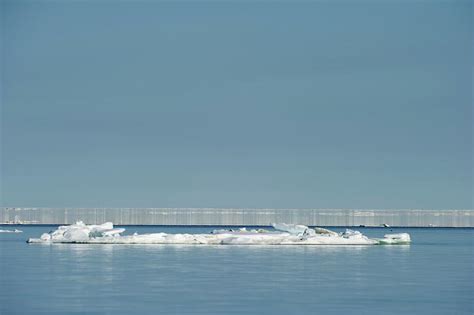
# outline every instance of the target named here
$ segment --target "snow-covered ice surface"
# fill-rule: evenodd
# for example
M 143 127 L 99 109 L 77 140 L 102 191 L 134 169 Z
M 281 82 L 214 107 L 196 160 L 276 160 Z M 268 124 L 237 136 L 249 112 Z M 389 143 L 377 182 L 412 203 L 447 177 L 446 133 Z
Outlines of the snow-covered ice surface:
M 193 244 L 216 245 L 384 245 L 407 244 L 411 242 L 410 235 L 406 233 L 388 234 L 381 238 L 370 238 L 357 231 L 347 229 L 344 233 L 338 233 L 322 228 L 312 228 L 302 225 L 285 224 L 281 223 L 273 224 L 275 231 L 260 229 L 247 230 L 246 228 L 216 230 L 208 234 L 174 234 L 160 233 L 125 235 L 119 235 L 126 230 L 122 228 L 114 228 L 113 224 L 109 222 L 99 225 L 87 225 L 80 221 L 75 224 L 67 226 L 59 226 L 57 230 L 44 234 L 39 238 L 30 238 L 27 243 L 76 243 L 99 244 Z
M 0 233 L 22 233 L 23 231 L 17 229 L 13 230 L 6 230 L 0 229 Z

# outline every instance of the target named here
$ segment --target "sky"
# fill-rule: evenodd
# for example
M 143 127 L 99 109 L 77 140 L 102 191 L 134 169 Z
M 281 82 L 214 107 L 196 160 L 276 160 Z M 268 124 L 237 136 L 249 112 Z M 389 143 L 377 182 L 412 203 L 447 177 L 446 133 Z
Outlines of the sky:
M 5 1 L 1 3 L 1 206 L 32 207 L 193 207 L 258 208 L 358 208 L 473 209 L 473 1 L 84 1 Z

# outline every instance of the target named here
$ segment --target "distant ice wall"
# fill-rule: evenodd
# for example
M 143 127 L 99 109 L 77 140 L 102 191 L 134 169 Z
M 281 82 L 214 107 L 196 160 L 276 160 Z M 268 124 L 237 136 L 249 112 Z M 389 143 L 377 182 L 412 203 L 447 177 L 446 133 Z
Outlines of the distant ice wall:
M 0 208 L 0 223 L 11 223 L 16 222 L 38 224 L 70 224 L 80 220 L 88 224 L 98 224 L 108 221 L 118 225 L 237 225 L 241 226 L 258 225 L 267 226 L 274 222 L 281 222 L 298 224 L 326 226 L 378 226 L 385 224 L 392 226 L 408 226 L 470 227 L 474 227 L 474 210 L 364 210 L 342 209 L 224 209 L 202 208 L 67 208 Z

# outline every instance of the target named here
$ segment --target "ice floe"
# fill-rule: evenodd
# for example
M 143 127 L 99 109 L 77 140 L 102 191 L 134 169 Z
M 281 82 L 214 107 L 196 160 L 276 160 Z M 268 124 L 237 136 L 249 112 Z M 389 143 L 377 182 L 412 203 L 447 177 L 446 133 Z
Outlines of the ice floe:
M 22 233 L 23 231 L 17 229 L 11 230 L 6 230 L 0 229 L 0 233 Z
M 185 233 L 179 234 L 155 233 L 146 234 L 120 235 L 126 230 L 122 228 L 114 228 L 113 224 L 109 222 L 99 225 L 87 225 L 82 222 L 66 226 L 59 226 L 57 230 L 45 233 L 39 238 L 30 238 L 27 243 L 76 243 L 99 244 L 196 244 L 219 245 L 384 245 L 407 244 L 411 242 L 409 234 L 405 233 L 393 234 L 388 234 L 381 238 L 370 238 L 357 231 L 349 230 L 339 233 L 322 228 L 312 228 L 302 225 L 285 224 L 281 223 L 273 224 L 274 230 L 256 229 L 249 230 L 245 228 L 235 229 L 223 229 L 215 230 L 208 234 L 189 234 Z

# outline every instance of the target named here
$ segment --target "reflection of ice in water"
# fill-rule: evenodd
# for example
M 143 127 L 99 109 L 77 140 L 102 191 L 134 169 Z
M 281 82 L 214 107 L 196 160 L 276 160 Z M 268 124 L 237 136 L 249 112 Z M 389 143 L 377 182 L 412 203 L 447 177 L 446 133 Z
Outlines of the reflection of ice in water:
M 226 229 L 215 230 L 209 234 L 170 234 L 164 233 L 136 234 L 125 236 L 119 235 L 126 230 L 122 228 L 114 228 L 112 223 L 108 222 L 101 225 L 87 225 L 82 222 L 68 226 L 61 226 L 56 230 L 49 233 L 45 233 L 38 239 L 29 239 L 28 243 L 76 243 L 99 244 L 162 244 L 219 245 L 336 245 L 372 245 L 405 244 L 410 243 L 410 237 L 407 233 L 387 234 L 382 238 L 370 238 L 357 231 L 347 229 L 340 233 L 321 228 L 309 228 L 303 225 L 281 224 L 274 224 L 275 231 L 271 231 L 260 229 L 247 230 L 246 228 L 236 229 Z

